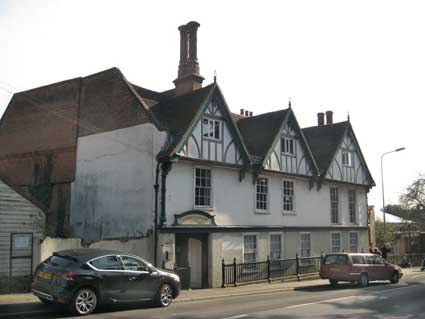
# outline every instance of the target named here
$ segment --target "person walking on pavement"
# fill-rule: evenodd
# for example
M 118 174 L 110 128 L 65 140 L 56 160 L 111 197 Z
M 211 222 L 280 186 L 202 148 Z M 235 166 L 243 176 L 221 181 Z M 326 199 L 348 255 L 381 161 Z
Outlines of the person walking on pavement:
M 385 243 L 381 249 L 381 253 L 382 259 L 383 257 L 386 261 L 388 253 L 392 251 L 391 250 L 388 246 L 389 245 Z

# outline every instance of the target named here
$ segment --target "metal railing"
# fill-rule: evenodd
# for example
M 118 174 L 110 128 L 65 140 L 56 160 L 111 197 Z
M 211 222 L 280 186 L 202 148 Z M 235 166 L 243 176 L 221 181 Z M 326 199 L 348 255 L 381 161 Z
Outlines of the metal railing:
M 413 254 L 408 254 L 400 255 L 392 254 L 388 254 L 387 259 L 387 261 L 393 264 L 399 265 L 403 267 L 408 267 L 412 266 L 413 267 L 417 266 L 421 266 L 421 262 L 425 257 L 425 253 L 417 253 Z
M 227 264 L 222 259 L 222 286 L 223 288 L 230 285 L 238 285 L 236 284 L 257 281 L 267 281 L 271 282 L 274 279 L 282 279 L 286 277 L 295 277 L 299 280 L 302 275 L 311 274 L 317 274 L 320 270 L 321 260 L 322 256 L 316 257 L 299 257 L 296 254 L 296 258 L 290 259 L 271 260 L 268 256 L 266 261 L 257 262 L 237 263 L 235 257 L 232 263 Z

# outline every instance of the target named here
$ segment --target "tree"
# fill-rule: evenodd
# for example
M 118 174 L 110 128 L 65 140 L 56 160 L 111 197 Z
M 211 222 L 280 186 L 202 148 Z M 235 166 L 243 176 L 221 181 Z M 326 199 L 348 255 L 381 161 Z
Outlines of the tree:
M 414 222 L 418 224 L 425 225 L 425 174 L 419 174 L 418 178 L 410 185 L 407 188 L 404 194 L 401 195 L 399 205 L 387 205 L 385 208 L 385 212 L 401 218 L 407 220 Z
M 379 219 L 375 219 L 375 233 L 376 247 L 381 248 L 385 242 L 384 237 L 384 223 Z M 394 233 L 394 228 L 392 224 L 390 223 L 386 223 L 387 225 L 387 230 L 386 228 L 387 236 L 387 243 L 389 243 L 391 247 L 394 245 L 395 234 Z

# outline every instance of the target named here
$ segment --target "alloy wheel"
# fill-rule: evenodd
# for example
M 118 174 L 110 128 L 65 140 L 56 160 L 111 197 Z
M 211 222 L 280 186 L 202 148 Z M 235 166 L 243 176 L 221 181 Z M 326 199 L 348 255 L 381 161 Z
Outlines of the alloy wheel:
M 165 284 L 161 287 L 160 296 L 160 301 L 162 306 L 167 307 L 172 301 L 172 289 L 169 284 Z
M 78 313 L 82 315 L 86 315 L 94 311 L 95 308 L 97 304 L 97 299 L 96 295 L 92 290 L 88 289 L 81 289 L 77 294 L 74 302 L 75 308 L 75 309 Z

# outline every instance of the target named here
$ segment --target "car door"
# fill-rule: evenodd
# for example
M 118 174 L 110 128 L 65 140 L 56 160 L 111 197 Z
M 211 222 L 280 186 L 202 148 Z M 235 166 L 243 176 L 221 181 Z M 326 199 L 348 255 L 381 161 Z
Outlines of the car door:
M 124 268 L 120 259 L 117 255 L 105 255 L 107 256 L 98 257 L 88 262 L 91 268 L 95 270 L 97 275 L 100 279 L 100 292 L 103 298 L 107 300 L 120 300 L 124 289 L 124 284 L 127 279 L 126 274 Z
M 152 299 L 156 293 L 158 289 L 159 283 L 159 279 L 151 269 L 146 262 L 133 256 L 121 255 L 121 259 L 124 266 L 125 271 L 126 275 L 125 288 L 124 295 L 126 300 L 135 300 Z
M 369 280 L 371 281 L 373 280 L 377 280 L 377 271 L 375 265 L 375 255 L 365 255 L 366 268 L 365 268 L 367 271 Z

